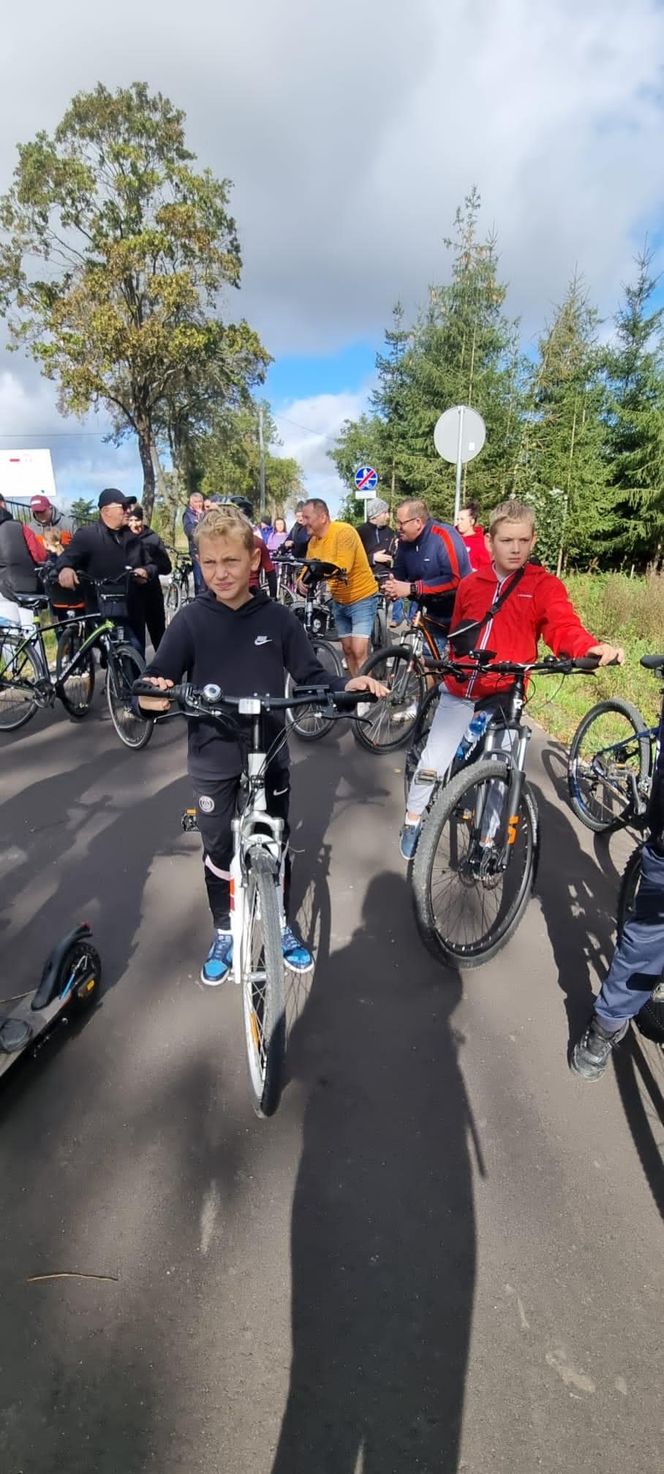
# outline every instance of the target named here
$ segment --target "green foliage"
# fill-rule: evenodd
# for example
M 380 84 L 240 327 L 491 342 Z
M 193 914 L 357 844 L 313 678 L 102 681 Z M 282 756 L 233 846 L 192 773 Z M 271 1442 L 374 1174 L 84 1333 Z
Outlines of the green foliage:
M 186 438 L 183 425 L 204 415 L 210 396 L 238 395 L 263 377 L 268 355 L 246 322 L 225 323 L 218 314 L 219 293 L 240 281 L 241 258 L 235 223 L 228 209 L 230 181 L 215 179 L 208 169 L 196 172 L 184 136 L 184 114 L 159 93 L 153 95 L 142 82 L 111 93 L 100 83 L 93 92 L 77 94 L 51 138 L 44 132 L 20 148 L 12 187 L 0 202 L 0 308 L 6 316 L 15 345 L 23 344 L 58 387 L 61 410 L 78 415 L 101 404 L 111 411 L 116 439 L 130 432 L 137 436 L 144 477 L 143 501 L 149 517 L 154 493 L 153 451 L 158 427 L 168 426 L 174 444 Z
M 575 276 L 553 322 L 540 341 L 538 357 L 530 372 L 525 423 L 515 477 L 516 490 L 536 507 L 539 535 L 539 553 L 546 565 L 555 568 L 560 555 L 582 564 L 593 560 L 612 523 L 611 499 L 607 492 L 604 450 L 605 428 L 603 418 L 605 396 L 596 341 L 597 315 L 589 304 L 582 282 Z
M 199 441 L 196 450 L 200 475 L 200 488 L 205 494 L 244 495 L 252 501 L 257 514 L 259 505 L 259 448 L 257 432 L 257 407 L 253 406 L 240 410 L 226 411 L 217 415 L 209 433 Z M 295 459 L 278 457 L 269 450 L 280 442 L 268 405 L 263 404 L 265 453 L 266 505 L 271 515 L 283 515 L 285 508 L 304 494 L 300 469 Z
M 608 396 L 607 473 L 614 495 L 616 517 L 611 542 L 618 551 L 640 562 L 650 559 L 661 562 L 664 533 L 664 354 L 661 337 L 664 308 L 654 309 L 649 305 L 658 282 L 651 275 L 651 254 L 645 248 L 638 258 L 636 281 L 625 289 L 624 300 L 616 316 L 616 343 L 605 355 Z
M 71 503 L 70 510 L 70 515 L 76 524 L 83 524 L 92 520 L 97 516 L 97 509 L 93 500 L 80 497 L 76 499 Z

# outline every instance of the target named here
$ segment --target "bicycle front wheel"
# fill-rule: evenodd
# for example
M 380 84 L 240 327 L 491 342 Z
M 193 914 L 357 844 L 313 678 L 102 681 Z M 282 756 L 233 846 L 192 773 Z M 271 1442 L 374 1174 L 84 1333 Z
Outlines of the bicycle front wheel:
M 34 688 L 39 679 L 39 672 L 32 654 L 28 648 L 22 648 L 24 641 L 23 635 L 0 631 L 0 731 L 16 730 L 26 724 L 38 709 L 38 702 L 35 697 Z
M 617 925 L 617 935 L 619 943 L 625 925 L 634 912 L 637 892 L 641 876 L 641 867 L 642 845 L 638 845 L 629 858 L 622 877 L 618 902 Z M 664 975 L 662 975 L 654 988 L 653 995 L 643 1006 L 634 1019 L 641 1033 L 659 1043 L 664 1043 Z
M 109 649 L 106 690 L 110 714 L 117 734 L 125 745 L 136 750 L 144 748 L 150 740 L 154 727 L 153 719 L 137 715 L 133 708 L 132 685 L 142 674 L 146 665 L 136 650 L 128 644 L 119 644 Z
M 440 687 L 436 686 L 427 692 L 423 702 L 419 709 L 408 750 L 404 764 L 404 796 L 407 803 L 411 783 L 417 769 L 423 751 L 427 741 L 440 695 Z
M 634 787 L 642 790 L 650 775 L 651 748 L 644 720 L 637 708 L 620 698 L 613 698 L 599 703 L 586 714 L 577 728 L 570 746 L 567 775 L 570 803 L 575 814 L 592 831 L 601 832 L 628 822 L 633 809 Z
M 425 822 L 410 869 L 414 910 L 421 939 L 437 959 L 466 969 L 486 963 L 503 947 L 519 923 L 530 898 L 536 874 L 538 847 L 538 817 L 533 794 L 524 783 L 517 814 L 509 814 L 511 767 L 499 759 L 485 759 L 458 774 L 440 791 Z
M 94 655 L 92 648 L 86 652 L 63 682 L 62 674 L 77 655 L 85 638 L 79 625 L 73 625 L 61 632 L 57 645 L 56 660 L 56 680 L 58 684 L 58 694 L 70 718 L 75 721 L 83 719 L 89 711 L 94 691 L 95 677 Z
M 358 744 L 373 754 L 389 752 L 404 746 L 410 740 L 426 690 L 425 676 L 408 646 L 394 645 L 375 652 L 364 665 L 361 674 L 372 677 L 387 686 L 389 695 L 371 704 L 366 718 L 353 724 L 353 734 Z
M 319 709 L 314 706 L 298 707 L 286 713 L 287 727 L 295 733 L 300 740 L 307 742 L 317 741 L 329 732 L 334 725 L 335 718 L 324 718 Z M 341 659 L 334 645 L 324 639 L 312 638 L 311 642 L 317 660 L 329 674 L 336 677 L 342 674 L 342 666 Z M 286 686 L 286 696 L 292 695 L 294 683 L 289 675 Z
M 246 1049 L 253 1104 L 258 1115 L 268 1117 L 277 1110 L 283 1087 L 286 1039 L 284 991 L 284 971 L 278 890 L 279 884 L 278 866 L 271 855 L 256 849 L 252 854 L 247 897 L 247 930 L 242 988 Z

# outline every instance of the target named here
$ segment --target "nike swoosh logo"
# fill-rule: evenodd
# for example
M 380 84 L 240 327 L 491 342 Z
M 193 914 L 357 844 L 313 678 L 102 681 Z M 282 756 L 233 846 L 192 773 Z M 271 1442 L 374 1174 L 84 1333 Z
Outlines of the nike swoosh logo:
M 255 639 L 255 645 L 258 646 L 265 645 L 272 642 L 270 638 L 264 635 L 258 635 Z

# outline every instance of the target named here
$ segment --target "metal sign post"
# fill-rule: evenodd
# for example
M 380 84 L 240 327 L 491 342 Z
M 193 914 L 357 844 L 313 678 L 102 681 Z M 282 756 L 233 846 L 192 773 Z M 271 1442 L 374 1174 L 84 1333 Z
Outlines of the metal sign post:
M 458 521 L 461 504 L 462 466 L 476 457 L 483 448 L 486 437 L 486 428 L 482 417 L 469 406 L 457 405 L 444 412 L 439 418 L 434 429 L 434 445 L 441 458 L 456 465 L 454 523 Z

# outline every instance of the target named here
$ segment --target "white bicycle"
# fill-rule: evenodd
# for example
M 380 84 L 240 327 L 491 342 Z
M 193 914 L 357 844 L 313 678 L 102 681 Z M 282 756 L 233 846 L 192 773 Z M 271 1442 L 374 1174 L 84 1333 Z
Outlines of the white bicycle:
M 257 1114 L 268 1117 L 276 1111 L 284 1085 L 286 1042 L 284 963 L 282 948 L 283 894 L 282 882 L 283 820 L 268 815 L 265 782 L 266 769 L 288 740 L 284 729 L 269 743 L 264 718 L 269 713 L 306 706 L 320 708 L 328 719 L 340 719 L 359 703 L 373 699 L 367 692 L 333 692 L 323 687 L 297 688 L 284 698 L 265 695 L 237 697 L 226 695 L 215 683 L 198 690 L 188 683 L 157 691 L 150 682 L 138 680 L 133 694 L 165 698 L 187 718 L 212 720 L 242 746 L 243 764 L 235 816 L 232 821 L 233 853 L 230 869 L 231 927 L 233 946 L 231 977 L 242 988 L 245 1040 L 253 1103 Z M 188 809 L 183 817 L 184 830 L 198 829 L 196 809 Z

